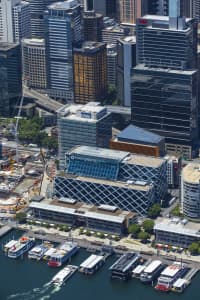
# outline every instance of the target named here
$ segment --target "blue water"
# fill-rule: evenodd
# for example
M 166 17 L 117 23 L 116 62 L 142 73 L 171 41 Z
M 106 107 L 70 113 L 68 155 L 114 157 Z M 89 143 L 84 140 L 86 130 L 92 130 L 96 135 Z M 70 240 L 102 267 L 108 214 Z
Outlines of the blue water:
M 12 237 L 14 233 L 11 233 L 0 240 L 1 249 L 0 250 L 0 300 L 44 300 L 48 299 L 53 300 L 104 300 L 123 300 L 174 300 L 178 299 L 185 300 L 200 300 L 200 275 L 198 275 L 194 278 L 192 283 L 184 293 L 180 295 L 171 293 L 167 294 L 160 293 L 156 291 L 150 286 L 145 286 L 135 279 L 125 282 L 110 280 L 108 268 L 116 258 L 115 257 L 109 258 L 105 265 L 94 275 L 90 276 L 86 276 L 77 272 L 74 276 L 69 279 L 62 288 L 57 288 L 47 285 L 58 270 L 59 269 L 49 268 L 44 260 L 39 262 L 30 260 L 26 257 L 18 260 L 13 260 L 6 257 L 2 251 L 2 245 Z M 71 261 L 72 264 L 78 265 L 90 254 L 83 250 L 81 250 Z M 14 232 L 15 237 L 19 236 L 19 233 Z

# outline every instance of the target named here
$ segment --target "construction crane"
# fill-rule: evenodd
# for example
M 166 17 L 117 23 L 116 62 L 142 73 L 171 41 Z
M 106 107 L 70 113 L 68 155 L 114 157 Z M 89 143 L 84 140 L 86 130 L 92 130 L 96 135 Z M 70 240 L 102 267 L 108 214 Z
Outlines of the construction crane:
M 21 112 L 23 104 L 24 96 L 22 91 L 22 96 L 20 102 L 18 113 L 16 117 L 14 118 L 16 118 L 15 133 L 16 150 L 16 162 L 18 166 L 19 163 L 19 158 L 18 143 L 19 145 L 18 132 L 19 120 L 21 117 Z

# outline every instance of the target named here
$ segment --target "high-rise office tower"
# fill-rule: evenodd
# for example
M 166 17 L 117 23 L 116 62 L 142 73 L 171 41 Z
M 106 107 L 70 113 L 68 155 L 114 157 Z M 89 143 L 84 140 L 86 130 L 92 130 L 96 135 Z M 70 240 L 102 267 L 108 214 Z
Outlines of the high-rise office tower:
M 143 1 L 147 1 L 147 10 L 149 14 L 165 15 L 166 17 L 169 13 L 169 0 L 145 0 Z M 191 17 L 192 15 L 192 1 L 196 1 L 194 0 L 181 0 L 180 3 L 180 11 L 181 15 L 187 17 Z
M 199 23 L 200 21 L 200 0 L 191 0 L 192 2 L 192 16 L 198 20 Z
M 118 18 L 118 14 L 119 12 L 118 8 L 119 4 L 118 1 L 120 0 L 83 0 L 84 4 L 84 11 L 89 11 L 93 10 L 98 13 L 102 14 L 103 16 L 107 16 L 111 17 Z
M 30 3 L 31 19 L 31 33 L 32 37 L 37 38 L 43 38 L 44 36 L 44 11 L 48 8 L 46 7 L 54 2 L 57 2 L 54 0 L 25 0 Z M 61 0 L 59 1 L 63 1 L 65 0 Z
M 15 105 L 19 104 L 20 99 L 22 95 L 22 79 L 21 60 L 21 56 L 20 45 L 16 44 L 0 43 L 0 116 L 8 116 L 12 114 L 12 110 Z
M 121 105 L 128 107 L 132 106 L 131 105 L 131 72 L 133 67 L 135 67 L 136 63 L 136 40 L 135 36 L 127 36 L 129 37 L 122 38 L 118 40 L 117 45 L 118 58 L 117 59 L 117 93 L 118 97 L 117 98 L 121 101 Z
M 169 17 L 157 16 L 152 17 L 148 15 L 138 19 L 137 26 L 137 66 L 133 69 L 132 96 L 132 121 L 135 125 L 156 133 L 166 138 L 166 150 L 171 153 L 175 152 L 181 154 L 186 157 L 191 157 L 195 155 L 198 132 L 198 88 L 197 55 L 197 25 L 195 19 L 187 19 L 180 17 L 179 1 L 171 0 L 170 2 Z
M 27 37 L 27 38 L 31 36 L 30 17 L 30 6 L 27 2 L 19 0 L 1 0 L 0 3 L 0 42 L 9 43 L 16 43 L 20 42 L 21 39 Z
M 99 103 L 89 103 L 85 105 L 66 105 L 58 110 L 57 118 L 58 124 L 59 165 L 62 170 L 66 167 L 66 155 L 69 150 L 78 145 L 82 145 L 98 147 L 102 147 L 109 148 L 109 142 L 112 136 L 112 122 L 111 113 L 108 112 L 106 108 L 99 105 Z
M 23 39 L 22 42 L 22 61 L 23 69 L 24 83 L 29 87 L 41 90 L 45 90 L 46 88 L 46 69 L 45 48 L 45 43 L 44 39 L 39 39 L 34 38 L 36 39 Z
M 107 81 L 108 85 L 113 86 L 111 87 L 116 87 L 117 83 L 117 46 L 114 44 L 107 44 L 106 49 L 107 47 Z
M 120 21 L 121 23 L 130 24 L 136 24 L 136 19 L 139 17 L 141 17 L 142 9 L 142 1 L 140 0 L 120 0 Z
M 96 11 L 85 11 L 83 15 L 83 30 L 84 40 L 87 41 L 101 41 L 102 37 L 103 21 L 103 15 L 96 13 L 94 12 Z
M 104 99 L 106 95 L 107 91 L 107 80 L 106 57 L 106 45 L 102 43 L 92 42 L 88 42 L 83 43 L 82 48 L 74 48 L 74 97 L 75 103 L 79 103 L 84 104 L 91 101 L 100 101 Z
M 46 30 L 46 55 L 47 77 L 47 90 L 49 95 L 54 98 L 63 99 L 65 102 L 74 100 L 73 87 L 73 46 L 76 46 L 80 44 L 82 39 L 81 18 L 81 9 L 80 4 L 78 4 L 77 0 L 69 0 L 62 2 L 57 2 L 49 6 L 47 11 L 45 11 L 45 17 L 44 15 Z

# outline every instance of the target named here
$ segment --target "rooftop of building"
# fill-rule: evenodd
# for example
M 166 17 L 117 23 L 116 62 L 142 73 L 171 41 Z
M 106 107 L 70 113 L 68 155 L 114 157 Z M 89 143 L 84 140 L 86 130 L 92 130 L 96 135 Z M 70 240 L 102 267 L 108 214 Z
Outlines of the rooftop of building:
M 147 182 L 135 180 L 129 180 L 126 182 L 116 181 L 112 180 L 108 180 L 90 177 L 80 176 L 73 175 L 62 172 L 59 173 L 58 176 L 65 177 L 69 179 L 72 179 L 84 182 L 96 183 L 96 184 L 112 186 L 120 188 L 123 188 L 131 190 L 136 190 L 145 192 L 149 192 L 153 187 L 152 185 L 147 183 Z
M 128 154 L 129 156 L 129 152 L 114 150 L 110 150 L 110 149 L 94 147 L 86 146 L 78 146 L 72 149 L 71 148 L 70 154 L 74 154 L 85 155 L 96 158 L 109 159 L 113 160 L 122 161 Z
M 161 166 L 165 161 L 163 158 L 154 157 L 142 155 L 134 154 L 132 154 L 123 161 L 125 161 L 129 164 L 138 165 L 148 167 L 157 168 Z
M 98 13 L 93 10 L 94 11 L 84 11 L 83 18 L 87 18 L 89 19 L 92 18 L 90 19 L 99 18 L 103 18 L 103 15 L 99 13 Z
M 152 67 L 146 66 L 143 64 L 138 64 L 135 68 L 134 66 L 134 70 L 143 70 L 147 71 L 146 70 L 158 72 L 161 72 L 173 74 L 188 75 L 192 75 L 196 73 L 198 71 L 196 70 L 181 70 L 166 68 L 156 67 Z
M 45 40 L 46 39 L 40 38 L 24 38 L 22 41 L 22 43 L 33 46 L 44 46 Z
M 79 202 L 76 200 L 68 198 L 62 198 L 58 199 L 54 199 L 50 201 L 46 199 L 44 201 L 37 203 L 39 202 L 32 202 L 29 207 L 36 208 L 44 209 L 48 210 L 52 210 L 56 212 L 61 212 L 66 213 L 75 214 L 79 215 L 80 214 L 86 217 L 90 217 L 98 219 L 113 221 L 121 223 L 122 222 L 126 219 L 137 217 L 137 213 L 127 211 L 123 211 L 114 206 L 104 205 L 96 206 L 88 204 L 81 202 Z
M 95 53 L 101 49 L 105 48 L 106 46 L 106 44 L 104 43 L 92 41 L 85 41 L 80 48 L 74 48 L 74 52 L 77 53 L 77 52 L 85 54 L 83 53 Z
M 103 29 L 104 33 L 106 30 L 106 32 L 110 32 L 123 33 L 125 32 L 124 28 L 119 25 L 120 24 L 114 24 L 116 25 L 109 26 Z
M 70 154 L 78 154 L 97 158 L 116 160 L 120 162 L 148 167 L 156 168 L 161 166 L 165 161 L 163 158 L 160 158 L 142 155 L 134 154 L 130 154 L 130 152 L 116 150 L 110 149 L 102 148 L 87 146 L 78 146 L 72 149 L 71 148 Z
M 63 2 L 56 2 L 48 6 L 48 9 L 61 10 L 67 10 L 72 8 L 78 5 L 78 1 L 76 0 L 67 0 Z
M 120 41 L 124 43 L 131 44 L 129 43 L 135 44 L 136 42 L 136 36 L 127 36 L 119 38 L 119 42 Z
M 144 144 L 146 143 L 149 144 L 156 144 L 156 145 L 163 140 L 164 140 L 164 138 L 156 134 L 139 127 L 133 125 L 129 125 L 117 135 L 117 139 L 120 141 L 136 142 Z
M 153 21 L 151 22 L 155 25 L 154 26 L 149 22 L 146 23 L 148 24 L 144 24 L 144 21 L 142 23 L 142 25 L 146 25 L 148 26 L 146 27 L 157 30 L 158 29 L 162 30 L 175 31 L 186 32 L 190 29 L 188 25 L 188 23 L 193 19 L 189 18 L 183 18 L 183 23 L 184 25 L 184 21 L 186 26 L 182 28 L 176 29 L 167 27 L 163 27 L 170 24 L 170 18 L 169 16 L 151 15 L 144 15 L 143 17 L 139 19 L 138 20 L 139 25 L 141 23 L 141 19 L 144 20 L 149 21 Z
M 60 118 L 77 121 L 86 122 L 96 122 L 103 117 L 108 114 L 107 109 L 103 106 L 101 106 L 99 102 L 90 102 L 84 105 L 78 104 L 76 104 L 68 105 L 68 104 L 60 108 L 57 112 Z
M 0 52 L 2 50 L 4 51 L 7 50 L 5 51 L 15 48 L 18 44 L 2 42 L 0 44 Z
M 188 163 L 182 170 L 182 175 L 183 181 L 185 181 L 189 183 L 198 184 L 199 186 L 200 178 L 200 163 Z
M 185 219 L 181 220 L 182 219 L 176 217 L 174 218 L 158 218 L 155 223 L 154 229 L 163 231 L 175 233 L 180 234 L 200 237 L 200 227 L 199 223 L 189 222 Z

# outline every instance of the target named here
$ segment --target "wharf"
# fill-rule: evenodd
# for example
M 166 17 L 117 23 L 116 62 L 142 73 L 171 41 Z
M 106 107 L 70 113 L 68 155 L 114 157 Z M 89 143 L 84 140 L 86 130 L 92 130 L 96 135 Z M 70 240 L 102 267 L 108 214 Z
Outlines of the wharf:
M 193 268 L 184 276 L 184 279 L 188 281 L 189 283 L 193 277 L 199 272 L 199 269 Z
M 9 232 L 13 229 L 11 226 L 6 225 L 0 228 L 0 238 L 7 234 Z

